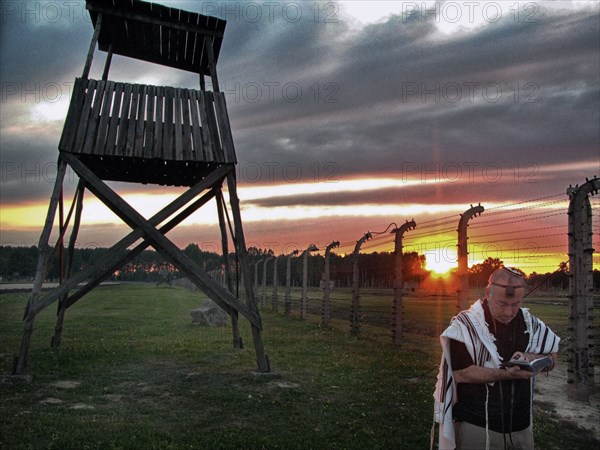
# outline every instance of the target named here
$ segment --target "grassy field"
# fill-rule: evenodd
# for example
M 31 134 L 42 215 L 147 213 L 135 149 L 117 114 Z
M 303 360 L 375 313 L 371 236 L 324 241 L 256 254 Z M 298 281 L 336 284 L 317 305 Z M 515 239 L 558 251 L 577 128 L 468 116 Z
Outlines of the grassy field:
M 349 334 L 348 317 L 350 292 L 335 291 L 332 328 L 320 328 L 319 291 L 311 291 L 311 317 L 301 322 L 296 308 L 292 318 L 262 310 L 265 346 L 277 377 L 256 377 L 251 333 L 246 321 L 241 321 L 245 350 L 232 350 L 230 327 L 218 328 L 192 326 L 189 312 L 203 302 L 205 297 L 177 287 L 146 285 L 123 285 L 98 288 L 68 311 L 61 349 L 48 348 L 55 321 L 54 306 L 38 316 L 27 371 L 35 377 L 32 385 L 5 385 L 0 387 L 0 448 L 12 449 L 428 449 L 432 417 L 432 394 L 439 355 L 437 335 L 455 311 L 453 298 L 408 298 L 405 303 L 406 331 L 402 347 L 393 347 L 389 332 L 390 297 L 373 290 L 362 295 L 364 323 L 359 337 Z M 535 419 L 536 444 L 539 449 L 590 449 L 600 445 L 572 424 L 557 420 L 551 412 L 538 409 Z M 0 294 L 0 374 L 8 374 L 19 344 L 22 327 L 21 317 L 27 294 Z M 558 330 L 566 328 L 567 306 L 532 303 L 532 309 Z M 296 306 L 299 292 L 294 290 Z

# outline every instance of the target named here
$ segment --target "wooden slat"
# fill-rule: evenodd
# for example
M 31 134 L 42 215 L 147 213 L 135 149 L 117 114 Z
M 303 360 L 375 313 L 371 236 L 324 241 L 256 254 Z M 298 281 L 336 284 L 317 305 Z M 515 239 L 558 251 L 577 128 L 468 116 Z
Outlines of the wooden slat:
M 147 158 L 152 158 L 153 146 L 154 135 L 155 117 L 154 108 L 155 102 L 156 90 L 155 86 L 148 86 L 148 95 L 146 113 L 146 126 L 144 142 L 143 148 L 144 148 L 142 157 Z
M 191 61 L 192 66 L 202 67 L 201 64 L 201 60 L 203 49 L 204 41 L 204 37 L 193 32 L 193 42 L 194 42 L 192 50 L 193 50 Z M 201 21 L 200 17 L 196 17 L 196 25 Z M 199 72 L 203 72 L 200 69 Z
M 59 144 L 59 149 L 72 152 L 75 138 L 82 112 L 84 101 L 85 103 L 85 89 L 88 83 L 87 79 L 76 78 L 72 97 Z
M 148 85 L 140 85 L 140 93 L 137 114 L 136 131 L 135 135 L 134 150 L 134 156 L 142 158 L 143 154 L 143 149 L 144 131 L 145 121 L 146 105 Z
M 162 55 L 163 59 L 166 59 L 169 64 L 172 64 L 172 54 L 174 50 L 172 46 L 171 42 L 174 37 L 176 30 L 171 28 L 167 26 L 163 26 L 162 33 L 162 44 L 163 48 Z M 171 8 L 167 8 L 166 12 L 166 17 L 169 22 L 173 20 L 171 17 Z
M 195 34 L 190 31 L 186 31 L 184 38 L 184 50 L 183 59 L 186 65 L 191 66 L 193 57 L 194 36 Z M 188 13 L 187 13 L 185 19 L 188 26 L 195 24 L 196 19 L 192 13 Z
M 236 158 L 233 138 L 231 132 L 229 119 L 224 94 L 216 91 L 214 94 L 219 130 L 222 142 L 225 162 L 232 163 L 236 163 Z
M 163 26 L 161 26 L 161 31 L 159 35 L 157 35 L 157 39 L 160 39 L 160 54 L 162 58 L 166 58 L 169 46 L 169 33 L 168 29 Z
M 201 44 L 201 49 L 199 55 L 199 61 L 198 63 L 200 67 L 206 67 L 206 74 L 210 74 L 208 67 L 209 63 L 208 52 L 206 51 L 207 45 L 210 45 L 206 42 L 210 40 L 208 36 L 203 36 L 199 41 L 200 46 Z
M 199 102 L 200 116 L 202 127 L 202 139 L 204 155 L 204 160 L 209 162 L 214 160 L 214 147 L 211 138 L 211 134 L 209 131 L 210 124 L 209 123 L 206 112 L 207 104 L 205 97 L 206 92 L 197 92 Z
M 112 100 L 115 84 L 113 81 L 108 81 L 104 92 L 100 118 L 96 138 L 92 150 L 92 154 L 104 154 L 104 148 L 106 141 L 108 130 L 108 126 L 110 115 L 110 111 L 112 104 Z
M 123 101 L 123 95 L 124 83 L 116 83 L 112 109 L 106 142 L 104 149 L 104 154 L 110 156 L 115 154 L 118 127 L 120 116 L 121 105 Z
M 201 67 L 205 67 L 207 68 L 206 72 L 209 73 L 209 58 L 208 54 L 207 47 L 212 42 L 210 36 L 206 35 L 201 37 L 201 42 L 199 42 L 202 46 L 201 57 L 199 63 Z M 210 26 L 210 21 L 209 17 L 199 17 L 200 26 L 207 28 Z
M 123 156 L 127 156 L 129 157 L 133 156 L 135 139 L 136 131 L 136 117 L 138 109 L 139 98 L 140 94 L 140 85 L 134 83 L 132 90 L 132 94 L 131 105 L 129 113 L 129 123 L 126 137 L 125 150 Z
M 143 36 L 143 47 L 146 53 L 150 53 L 153 46 L 153 43 L 156 39 L 153 34 L 153 23 L 145 22 L 141 24 Z M 152 16 L 152 4 L 144 2 L 139 5 L 143 8 L 145 16 Z
M 173 112 L 174 88 L 170 87 L 165 87 L 165 109 L 163 139 L 163 150 L 161 158 L 166 160 L 170 160 L 174 159 L 173 154 L 173 119 L 174 121 Z
M 106 82 L 101 80 L 97 83 L 96 92 L 94 98 L 93 108 L 90 114 L 88 126 L 84 143 L 81 152 L 84 153 L 91 153 L 97 130 L 101 108 L 103 101 Z
M 131 97 L 133 85 L 129 84 L 125 84 L 124 89 L 122 106 L 120 114 L 118 136 L 117 146 L 116 148 L 115 155 L 120 156 L 126 156 L 126 148 L 128 131 L 129 119 L 129 112 L 131 105 Z
M 187 67 L 191 66 L 193 43 L 193 35 L 194 33 L 187 29 L 182 35 L 181 48 L 181 57 L 183 62 Z M 181 18 L 188 28 L 194 24 L 195 24 L 196 20 L 193 14 L 187 11 L 183 11 Z
M 177 29 L 175 32 L 175 36 L 174 45 L 175 49 L 174 56 L 174 60 L 178 62 L 183 62 L 183 58 L 182 51 L 183 48 L 182 43 L 183 39 L 185 39 L 185 34 L 188 30 L 183 30 Z M 175 22 L 179 23 L 181 24 L 186 22 L 183 18 L 184 14 L 184 10 L 176 10 L 175 8 L 171 8 L 174 13 Z
M 183 160 L 182 145 L 182 120 L 181 116 L 182 112 L 182 106 L 181 89 L 175 89 L 174 116 L 174 120 L 175 154 L 175 160 Z
M 152 29 L 152 53 L 156 55 L 161 55 L 161 37 L 160 39 L 162 26 L 160 23 L 151 23 Z M 156 19 L 161 20 L 161 16 L 163 12 L 163 8 L 151 8 L 150 16 Z
M 224 162 L 223 153 L 218 132 L 218 126 L 216 120 L 214 108 L 214 100 L 213 93 L 209 91 L 210 92 L 205 92 L 205 100 L 206 114 L 212 150 L 212 161 L 220 162 Z
M 156 107 L 155 123 L 154 128 L 154 138 L 152 152 L 152 158 L 161 158 L 163 150 L 162 148 L 163 144 L 163 130 L 164 126 L 163 113 L 163 108 L 165 91 L 165 87 L 157 87 L 156 92 L 157 96 Z
M 206 160 L 202 143 L 202 130 L 200 126 L 200 120 L 198 100 L 198 95 L 202 95 L 198 91 L 190 90 L 190 99 L 192 130 L 191 128 L 193 144 L 193 150 L 192 159 L 196 161 L 201 161 Z
M 76 134 L 75 140 L 72 151 L 75 153 L 80 153 L 84 142 L 88 125 L 88 121 L 92 108 L 92 103 L 97 84 L 96 80 L 89 80 L 84 95 L 85 99 Z
M 182 145 L 183 149 L 183 156 L 184 160 L 192 160 L 192 145 L 191 128 L 190 107 L 189 90 L 183 88 L 182 93 L 182 110 L 183 114 L 182 118 L 183 122 L 183 141 Z

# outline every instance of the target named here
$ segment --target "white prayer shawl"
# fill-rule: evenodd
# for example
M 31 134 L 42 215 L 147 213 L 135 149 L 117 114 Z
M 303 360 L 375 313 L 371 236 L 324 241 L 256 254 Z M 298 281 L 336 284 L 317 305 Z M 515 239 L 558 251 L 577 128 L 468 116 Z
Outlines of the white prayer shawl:
M 485 321 L 485 316 L 481 300 L 477 300 L 468 310 L 460 312 L 451 322 L 450 326 L 440 336 L 442 355 L 434 395 L 434 417 L 435 423 L 439 423 L 439 450 L 451 450 L 455 448 L 455 436 L 452 410 L 453 404 L 457 402 L 456 389 L 456 384 L 454 380 L 451 363 L 449 338 L 464 343 L 475 364 L 484 367 L 499 368 L 502 359 L 497 350 L 494 336 L 490 333 Z M 520 308 L 524 316 L 526 327 L 526 332 L 529 336 L 526 352 L 545 354 L 557 352 L 560 339 L 542 321 L 530 314 L 527 308 Z M 433 429 L 431 446 L 433 445 Z

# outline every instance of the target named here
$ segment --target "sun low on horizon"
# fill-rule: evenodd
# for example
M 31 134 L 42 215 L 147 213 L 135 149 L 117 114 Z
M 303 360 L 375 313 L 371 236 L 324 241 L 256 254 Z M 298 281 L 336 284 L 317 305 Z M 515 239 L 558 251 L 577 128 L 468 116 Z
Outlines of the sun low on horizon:
M 425 268 L 431 272 L 432 276 L 436 277 L 447 278 L 450 276 L 452 270 L 457 268 L 457 261 L 455 258 L 454 260 L 441 252 L 430 252 L 425 254 Z

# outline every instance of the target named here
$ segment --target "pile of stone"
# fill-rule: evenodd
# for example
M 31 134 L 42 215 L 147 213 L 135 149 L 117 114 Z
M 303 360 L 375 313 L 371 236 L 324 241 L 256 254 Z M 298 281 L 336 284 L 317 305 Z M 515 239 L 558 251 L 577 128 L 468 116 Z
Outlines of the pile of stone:
M 229 315 L 212 300 L 209 300 L 197 309 L 191 311 L 192 320 L 192 324 L 207 326 L 225 326 Z

